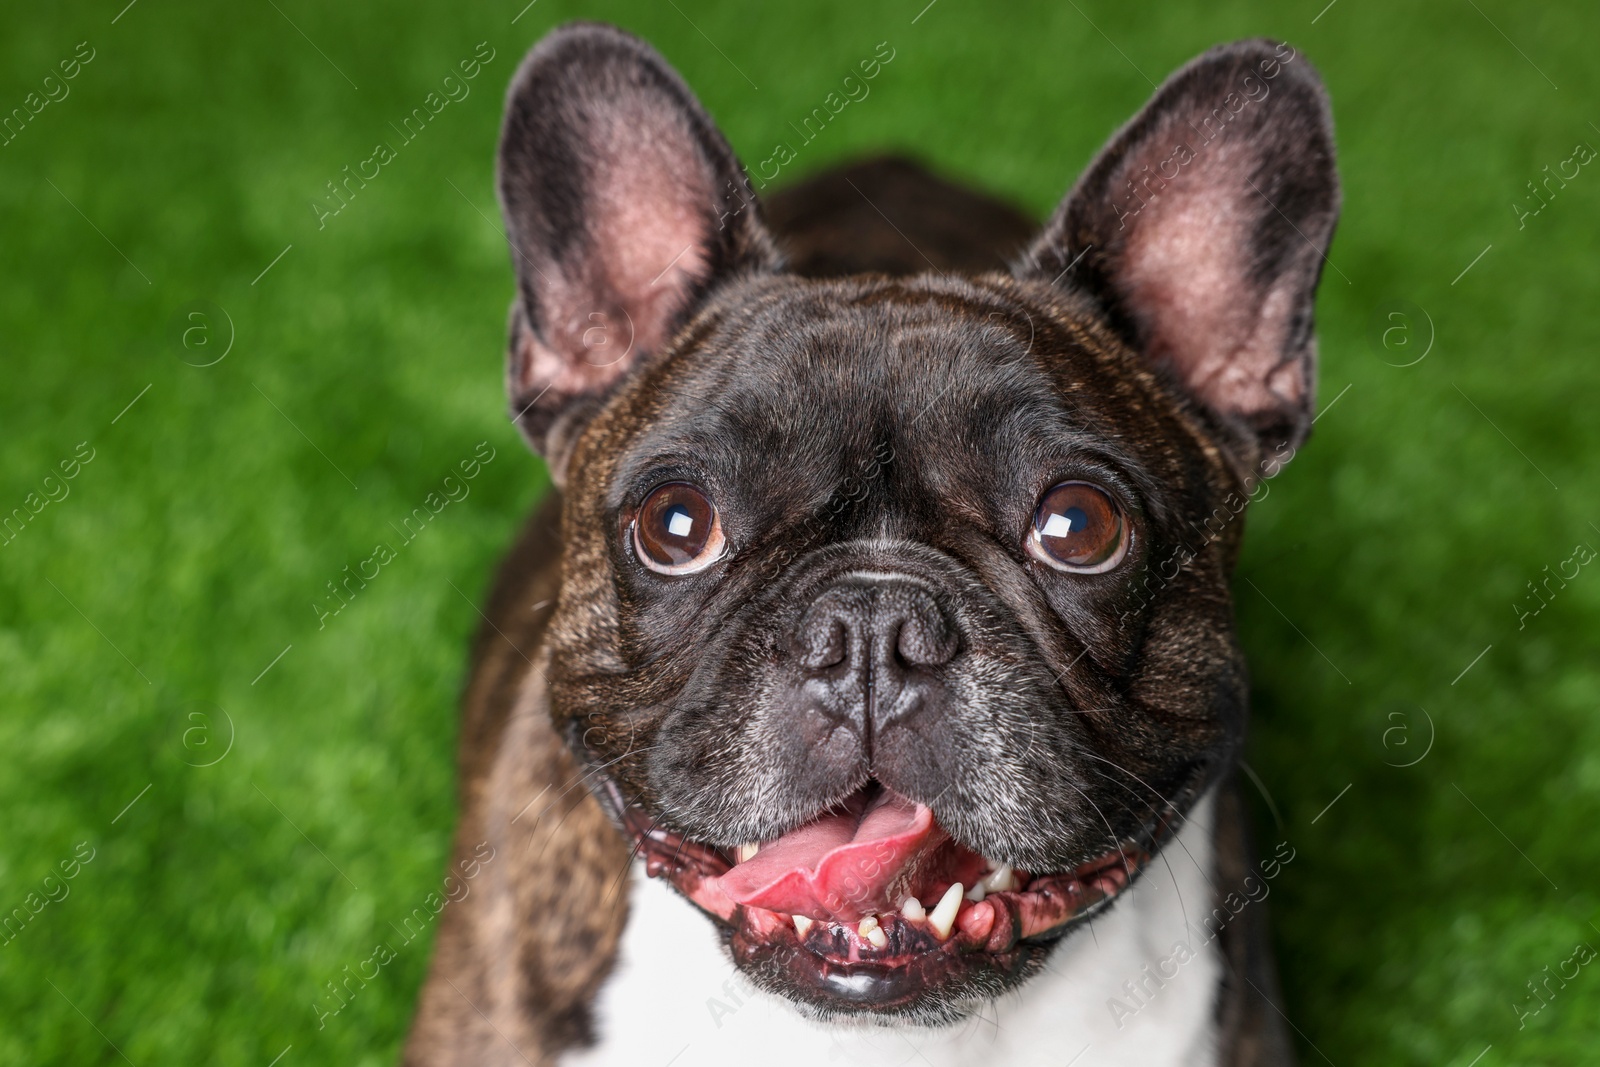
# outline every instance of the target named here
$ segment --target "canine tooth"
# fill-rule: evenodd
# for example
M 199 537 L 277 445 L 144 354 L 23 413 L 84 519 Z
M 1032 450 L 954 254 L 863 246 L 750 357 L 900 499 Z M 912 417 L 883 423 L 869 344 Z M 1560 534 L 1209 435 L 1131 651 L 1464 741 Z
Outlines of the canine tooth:
M 909 896 L 901 903 L 900 912 L 905 919 L 913 921 L 920 921 L 926 918 L 926 912 L 920 901 L 914 896 Z
M 870 944 L 876 948 L 881 950 L 887 947 L 889 942 L 886 934 L 881 928 L 875 927 L 867 933 L 866 937 Z
M 1008 864 L 1002 864 L 983 878 L 981 883 L 985 888 L 987 892 L 1002 892 L 1014 890 L 1017 883 L 1012 867 Z
M 799 936 L 804 938 L 813 924 L 813 920 L 806 916 L 797 914 L 792 916 L 792 920 L 796 931 Z
M 980 878 L 965 894 L 965 898 L 970 901 L 975 903 L 983 900 L 987 893 L 986 878 Z
M 930 924 L 941 940 L 948 939 L 957 917 L 964 891 L 962 884 L 958 882 L 952 884 L 942 897 L 928 918 Z
M 747 843 L 739 845 L 736 851 L 737 858 L 739 863 L 746 862 L 757 854 L 759 850 L 759 844 L 755 843 Z
M 880 928 L 880 924 L 877 916 L 869 915 L 858 922 L 858 933 L 864 938 L 868 937 L 872 932 Z

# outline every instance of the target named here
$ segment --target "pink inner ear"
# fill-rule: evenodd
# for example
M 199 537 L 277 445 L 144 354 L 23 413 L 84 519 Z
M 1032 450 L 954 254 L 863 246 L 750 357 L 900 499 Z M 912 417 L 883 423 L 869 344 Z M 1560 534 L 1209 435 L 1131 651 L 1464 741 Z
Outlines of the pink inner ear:
M 709 210 L 718 193 L 710 164 L 693 147 L 692 135 L 678 115 L 667 121 L 658 109 L 612 110 L 599 134 L 599 158 L 613 163 L 594 176 L 593 237 L 608 277 L 598 280 L 617 295 L 636 325 L 635 342 L 645 351 L 655 351 L 667 340 L 666 331 L 691 289 L 708 275 Z
M 1217 145 L 1202 171 L 1183 173 L 1141 208 L 1123 251 L 1123 271 L 1118 283 L 1126 306 L 1133 308 L 1152 357 L 1169 365 L 1198 397 L 1222 412 L 1249 415 L 1304 401 L 1305 374 L 1294 366 L 1282 366 L 1293 310 L 1293 294 L 1286 279 L 1263 291 L 1249 283 L 1251 265 L 1244 258 L 1262 210 L 1270 210 L 1249 187 L 1225 146 Z M 1120 178 L 1111 187 L 1124 187 Z
M 691 134 L 679 117 L 643 105 L 595 110 L 604 117 L 593 130 L 596 164 L 588 194 L 589 242 L 582 259 L 559 271 L 544 272 L 537 280 L 549 319 L 549 346 L 525 334 L 524 388 L 548 385 L 556 393 L 597 393 L 608 387 L 645 354 L 656 352 L 669 340 L 668 331 L 692 289 L 709 275 L 709 210 L 717 192 L 709 163 L 694 149 Z

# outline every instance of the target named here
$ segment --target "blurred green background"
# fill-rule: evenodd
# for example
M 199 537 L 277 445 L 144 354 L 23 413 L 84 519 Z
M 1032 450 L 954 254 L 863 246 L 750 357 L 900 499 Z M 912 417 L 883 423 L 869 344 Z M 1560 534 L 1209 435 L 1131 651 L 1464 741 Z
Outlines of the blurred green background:
M 1335 105 L 1346 206 L 1320 296 L 1322 414 L 1313 440 L 1253 514 L 1236 594 L 1257 692 L 1250 763 L 1263 783 L 1262 836 L 1297 848 L 1270 900 L 1286 993 L 1304 1062 L 1501 1066 L 1593 1062 L 1600 1043 L 1600 966 L 1536 1001 L 1527 986 L 1600 937 L 1599 567 L 1577 567 L 1576 546 L 1600 546 L 1596 221 L 1600 168 L 1568 161 L 1538 214 L 1528 186 L 1600 140 L 1600 10 L 1589 4 L 1454 3 L 978 4 L 968 0 L 720 6 L 701 1 L 323 5 L 298 0 L 222 5 L 100 0 L 8 8 L 0 35 L 0 111 L 62 92 L 0 144 L 0 514 L 24 509 L 0 543 L 0 908 L 29 920 L 0 937 L 0 1063 L 259 1063 L 392 1063 L 427 962 L 427 938 L 410 945 L 321 1030 L 311 1002 L 440 885 L 453 818 L 455 701 L 490 567 L 547 481 L 504 417 L 499 368 L 511 281 L 491 183 L 501 92 L 524 50 L 553 24 L 578 16 L 616 21 L 653 41 L 693 85 L 746 161 L 757 161 L 883 40 L 896 59 L 785 173 L 886 147 L 902 148 L 1044 214 L 1108 135 L 1174 66 L 1219 40 L 1269 33 L 1300 46 L 1323 73 Z M 471 85 L 321 228 L 311 203 L 423 101 L 482 41 L 494 54 Z M 345 610 L 320 622 L 315 605 L 485 440 L 495 458 Z M 78 52 L 76 77 L 46 84 Z

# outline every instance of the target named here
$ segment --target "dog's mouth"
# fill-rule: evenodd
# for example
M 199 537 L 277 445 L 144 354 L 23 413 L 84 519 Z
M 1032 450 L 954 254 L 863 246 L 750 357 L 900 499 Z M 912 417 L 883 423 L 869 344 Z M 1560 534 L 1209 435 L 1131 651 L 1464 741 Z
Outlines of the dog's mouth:
M 953 1001 L 971 995 L 993 995 L 1040 965 L 1047 948 L 1069 930 L 1106 907 L 1134 880 L 1165 832 L 1166 819 L 1104 854 L 1068 870 L 1033 873 L 992 861 L 956 840 L 939 825 L 929 807 L 871 783 L 845 801 L 776 839 L 725 850 L 661 829 L 639 809 L 624 804 L 614 788 L 607 790 L 651 877 L 662 877 L 718 923 L 737 963 L 756 981 L 827 1013 L 949 1013 Z

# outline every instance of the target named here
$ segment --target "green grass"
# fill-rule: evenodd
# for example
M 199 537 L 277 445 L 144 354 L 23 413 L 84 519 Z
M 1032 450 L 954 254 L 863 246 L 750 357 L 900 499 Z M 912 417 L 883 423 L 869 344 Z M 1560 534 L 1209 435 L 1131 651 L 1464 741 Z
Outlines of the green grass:
M 650 38 L 684 72 L 747 161 L 758 160 L 880 40 L 897 50 L 871 92 L 802 153 L 791 174 L 881 146 L 905 147 L 1044 213 L 1106 136 L 1172 67 L 1218 40 L 1264 33 L 1292 39 L 1319 65 L 1335 100 L 1346 200 L 1320 306 L 1323 414 L 1314 439 L 1253 515 L 1237 598 L 1257 691 L 1252 762 L 1296 852 L 1271 898 L 1287 999 L 1306 1063 L 1455 1065 L 1574 1064 L 1592 1059 L 1600 1034 L 1600 968 L 1589 967 L 1520 1030 L 1528 980 L 1600 937 L 1599 569 L 1586 568 L 1521 630 L 1511 605 L 1582 541 L 1600 547 L 1596 220 L 1600 167 L 1589 166 L 1520 231 L 1509 204 L 1580 141 L 1600 144 L 1593 5 L 1429 4 L 1224 3 L 1153 12 L 1112 3 L 1006 5 L 891 3 L 734 6 L 544 2 L 476 5 L 185 4 L 99 0 L 12 10 L 0 41 L 0 109 L 9 111 L 85 39 L 95 57 L 0 155 L 1 511 L 18 506 L 84 441 L 95 457 L 0 553 L 0 911 L 19 906 L 84 841 L 94 857 L 0 954 L 0 1063 L 253 1063 L 391 1063 L 426 966 L 426 943 L 408 945 L 343 1012 L 318 1031 L 311 1001 L 438 886 L 452 824 L 455 694 L 490 567 L 547 481 L 503 418 L 499 373 L 510 276 L 490 186 L 500 95 L 523 50 L 549 26 L 577 15 L 614 20 Z M 309 203 L 346 164 L 355 165 L 482 40 L 497 51 L 477 80 L 320 231 Z M 351 605 L 320 629 L 312 605 L 343 567 L 362 560 L 482 440 L 497 457 Z M 1425 309 L 1436 339 L 1424 361 L 1401 369 L 1381 360 L 1373 322 L 1400 299 Z M 178 359 L 182 309 L 199 298 L 225 308 L 235 338 L 225 360 L 201 369 Z

